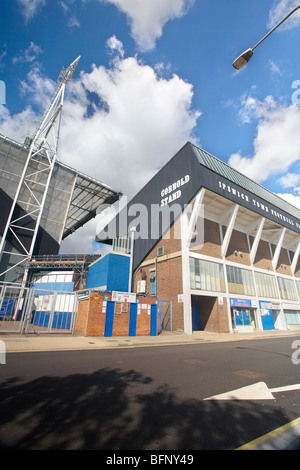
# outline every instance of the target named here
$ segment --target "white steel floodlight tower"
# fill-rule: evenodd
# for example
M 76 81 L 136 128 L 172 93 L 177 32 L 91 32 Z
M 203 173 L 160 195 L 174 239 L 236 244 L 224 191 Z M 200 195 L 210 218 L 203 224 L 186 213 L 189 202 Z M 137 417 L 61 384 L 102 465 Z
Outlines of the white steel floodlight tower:
M 29 141 L 29 149 L 28 156 L 23 169 L 3 234 L 0 245 L 0 261 L 4 254 L 9 256 L 17 261 L 11 261 L 4 271 L 0 273 L 0 279 L 9 271 L 14 269 L 18 266 L 23 265 L 33 254 L 43 211 L 57 155 L 60 130 L 62 107 L 63 109 L 65 87 L 68 81 L 71 79 L 80 59 L 80 55 L 67 69 L 62 70 L 57 81 L 57 89 L 45 114 L 39 126 L 36 130 L 33 136 Z M 7 243 L 8 235 L 18 249 L 18 253 L 14 250 L 10 250 L 11 245 Z M 25 269 L 21 286 L 25 286 L 27 274 L 27 270 Z M 21 207 L 23 211 L 22 215 L 17 209 Z M 26 244 L 24 241 L 24 234 L 26 234 Z M 28 224 L 28 218 L 30 218 L 30 224 Z

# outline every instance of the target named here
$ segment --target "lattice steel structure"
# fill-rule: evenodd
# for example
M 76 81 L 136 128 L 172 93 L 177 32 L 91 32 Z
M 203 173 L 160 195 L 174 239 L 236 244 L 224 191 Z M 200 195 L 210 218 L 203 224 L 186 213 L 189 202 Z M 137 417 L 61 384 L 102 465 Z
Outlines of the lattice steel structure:
M 60 131 L 61 116 L 64 100 L 65 85 L 72 77 L 80 58 L 79 56 L 66 70 L 63 69 L 58 79 L 56 92 L 39 126 L 36 130 L 32 138 L 26 138 L 25 143 L 21 144 L 0 134 L 0 282 L 16 282 L 25 286 L 27 275 L 27 261 L 36 255 L 57 254 L 62 240 L 95 216 L 101 205 L 113 204 L 121 195 L 108 186 L 58 161 L 57 156 Z

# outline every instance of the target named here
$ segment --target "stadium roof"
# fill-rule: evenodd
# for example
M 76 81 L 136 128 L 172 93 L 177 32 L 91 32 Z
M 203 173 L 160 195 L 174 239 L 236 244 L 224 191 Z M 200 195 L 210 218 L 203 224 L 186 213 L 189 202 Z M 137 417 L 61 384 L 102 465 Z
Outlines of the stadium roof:
M 65 238 L 90 220 L 95 217 L 98 210 L 103 206 L 110 205 L 117 201 L 120 197 L 121 193 L 114 190 L 105 184 L 74 169 L 58 161 L 56 164 L 74 173 L 76 177 L 72 198 L 68 212 L 63 235 L 63 239 Z
M 196 153 L 200 163 L 213 171 L 223 176 L 229 180 L 237 184 L 241 187 L 246 189 L 252 193 L 259 196 L 266 201 L 299 219 L 300 219 L 300 210 L 288 202 L 252 180 L 238 171 L 234 169 L 222 161 L 200 148 L 192 144 L 193 149 Z
M 113 189 L 107 185 L 57 160 L 56 159 L 55 167 L 47 198 L 47 202 L 41 224 L 55 240 L 64 239 L 90 220 L 95 217 L 97 212 L 108 205 L 112 204 L 120 198 L 121 193 Z M 20 143 L 6 136 L 0 134 L 0 187 L 9 197 L 13 199 L 28 155 L 28 143 Z M 24 210 L 26 210 L 26 201 L 24 198 Z M 35 163 L 38 165 L 37 156 Z

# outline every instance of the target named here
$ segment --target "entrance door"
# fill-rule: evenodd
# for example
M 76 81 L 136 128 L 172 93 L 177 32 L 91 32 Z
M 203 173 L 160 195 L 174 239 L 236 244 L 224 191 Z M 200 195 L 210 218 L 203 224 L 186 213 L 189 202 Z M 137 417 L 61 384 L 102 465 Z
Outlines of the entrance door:
M 151 305 L 151 316 L 150 323 L 151 321 L 150 328 L 150 336 L 156 336 L 157 334 L 157 305 L 155 304 L 153 305 Z
M 195 331 L 199 331 L 201 330 L 200 311 L 200 297 L 196 296 L 192 296 L 192 330 Z
M 129 336 L 136 336 L 136 332 L 137 314 L 137 304 L 130 303 L 130 312 L 129 331 Z
M 107 302 L 106 319 L 105 325 L 105 329 L 104 336 L 107 337 L 111 337 L 113 332 L 113 328 L 114 312 L 115 303 L 113 302 Z
M 268 309 L 262 309 L 261 312 L 261 318 L 262 322 L 263 330 L 274 330 L 275 328 L 274 321 L 273 317 L 272 310 Z

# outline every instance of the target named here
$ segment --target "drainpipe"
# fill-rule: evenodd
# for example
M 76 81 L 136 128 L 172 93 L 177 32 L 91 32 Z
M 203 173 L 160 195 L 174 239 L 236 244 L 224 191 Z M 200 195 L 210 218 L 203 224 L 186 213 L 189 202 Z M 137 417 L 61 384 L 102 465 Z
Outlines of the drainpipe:
M 129 275 L 128 292 L 131 293 L 132 291 L 132 279 L 133 271 L 132 273 L 133 267 L 133 260 L 134 242 L 134 238 L 136 230 L 136 227 L 132 227 L 130 230 L 131 234 L 131 247 L 130 264 Z

